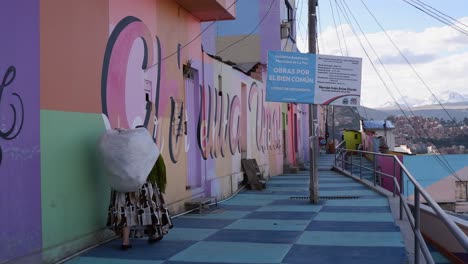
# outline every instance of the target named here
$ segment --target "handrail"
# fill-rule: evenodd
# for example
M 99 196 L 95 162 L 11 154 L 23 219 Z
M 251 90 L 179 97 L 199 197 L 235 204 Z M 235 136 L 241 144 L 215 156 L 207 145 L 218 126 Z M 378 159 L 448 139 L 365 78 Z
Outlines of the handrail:
M 430 205 L 432 208 L 443 221 L 455 236 L 465 250 L 468 251 L 468 239 L 462 230 L 455 224 L 453 220 L 449 218 L 445 212 L 432 198 L 417 181 L 407 169 L 394 154 L 396 160 L 399 164 L 404 172 L 405 172 L 407 176 L 412 182 L 416 189 L 418 189 L 420 193 Z
M 335 166 L 338 167 L 336 162 L 340 159 L 342 168 L 345 171 L 345 165 L 350 163 L 351 167 L 350 173 L 353 174 L 353 166 L 357 166 L 360 167 L 360 177 L 362 180 L 362 168 L 374 171 L 374 185 L 376 184 L 376 180 L 377 175 L 381 175 L 393 178 L 394 187 L 393 196 L 398 191 L 400 199 L 400 219 L 402 219 L 403 210 L 405 212 L 412 227 L 415 238 L 415 263 L 419 263 L 419 252 L 418 248 L 420 248 L 425 258 L 428 263 L 434 263 L 433 259 L 420 231 L 419 217 L 420 211 L 420 196 L 424 197 L 426 201 L 435 212 L 440 219 L 455 237 L 467 253 L 468 251 L 468 239 L 466 235 L 434 200 L 430 196 L 419 183 L 398 158 L 396 155 L 385 154 L 358 150 L 351 150 L 343 148 L 335 154 Z M 362 159 L 364 154 L 370 154 L 376 156 L 391 157 L 394 161 L 394 175 L 390 175 L 361 165 L 363 160 L 360 160 L 360 164 L 353 164 L 352 155 L 351 157 L 351 161 L 344 160 L 344 155 L 349 152 L 359 153 L 361 159 Z M 408 203 L 404 197 L 402 189 L 396 177 L 396 163 L 400 166 L 402 173 L 403 171 L 414 186 L 414 205 L 415 209 L 412 216 Z M 344 141 L 337 145 L 340 146 Z
M 337 145 L 335 149 L 339 149 L 341 146 L 341 145 L 345 144 L 346 141 L 342 140 L 344 141 L 342 141 Z

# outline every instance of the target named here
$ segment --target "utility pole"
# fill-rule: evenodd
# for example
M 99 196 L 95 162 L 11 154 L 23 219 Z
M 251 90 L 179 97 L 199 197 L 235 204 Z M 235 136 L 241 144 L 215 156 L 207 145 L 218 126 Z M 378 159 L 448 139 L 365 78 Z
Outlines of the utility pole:
M 309 186 L 310 202 L 314 204 L 319 204 L 318 183 L 317 163 L 318 157 L 318 140 L 317 136 L 315 132 L 315 127 L 314 120 L 317 119 L 317 105 L 313 104 L 309 104 L 309 134 L 310 150 L 309 154 L 310 158 L 310 175 Z M 316 54 L 316 7 L 318 4 L 318 0 L 308 0 L 308 16 L 309 38 L 309 53 Z

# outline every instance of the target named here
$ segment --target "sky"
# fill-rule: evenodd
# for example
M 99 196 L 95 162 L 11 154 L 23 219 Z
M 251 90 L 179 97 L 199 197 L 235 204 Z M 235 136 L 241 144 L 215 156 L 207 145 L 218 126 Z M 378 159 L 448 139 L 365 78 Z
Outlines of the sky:
M 434 100 L 431 93 L 435 94 L 439 100 L 443 101 L 448 95 L 448 91 L 455 92 L 468 97 L 468 35 L 463 34 L 440 22 L 401 0 L 354 0 L 318 0 L 318 32 L 319 53 L 324 54 L 342 56 L 359 57 L 363 58 L 363 67 L 361 91 L 361 105 L 374 108 L 384 106 L 395 105 L 395 100 L 402 103 L 404 98 L 408 104 L 414 105 L 424 104 Z M 468 0 L 420 0 L 424 3 L 468 25 Z M 307 18 L 308 0 L 296 0 L 298 30 L 296 38 L 299 50 L 307 53 Z M 348 15 L 353 24 L 355 34 L 342 13 L 345 7 L 342 1 L 346 2 L 361 28 L 357 26 L 352 16 Z M 399 49 L 394 46 L 366 9 L 362 2 L 364 2 Z M 414 69 L 417 75 L 399 53 L 398 49 L 403 53 Z M 368 54 L 368 58 L 357 39 L 357 35 Z M 375 71 L 370 61 L 375 65 L 381 77 Z M 371 44 L 376 53 L 366 41 L 365 36 Z M 468 26 L 460 25 L 468 32 Z M 385 81 L 386 87 L 382 82 L 381 78 Z

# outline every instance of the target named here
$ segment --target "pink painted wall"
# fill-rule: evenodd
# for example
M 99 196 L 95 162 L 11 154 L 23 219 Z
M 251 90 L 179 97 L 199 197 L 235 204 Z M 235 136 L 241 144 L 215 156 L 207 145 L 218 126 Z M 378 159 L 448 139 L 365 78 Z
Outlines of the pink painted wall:
M 390 175 L 395 175 L 398 183 L 401 185 L 402 184 L 401 177 L 401 166 L 395 161 L 393 157 L 383 156 L 378 156 L 377 162 L 378 170 L 379 170 L 383 173 Z M 381 186 L 391 192 L 393 192 L 395 186 L 392 178 L 386 176 L 382 176 L 382 181 Z M 403 155 L 397 155 L 398 159 L 402 162 L 403 162 Z M 395 191 L 398 193 L 398 190 Z

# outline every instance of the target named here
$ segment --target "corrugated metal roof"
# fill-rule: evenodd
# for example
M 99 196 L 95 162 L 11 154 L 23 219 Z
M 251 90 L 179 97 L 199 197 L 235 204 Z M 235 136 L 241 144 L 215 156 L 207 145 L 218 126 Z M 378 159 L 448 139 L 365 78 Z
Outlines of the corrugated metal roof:
M 387 120 L 364 120 L 363 123 L 364 129 L 380 130 L 384 130 L 385 128 L 384 124 L 386 124 L 386 129 L 394 129 L 395 127 L 392 123 L 391 121 Z

